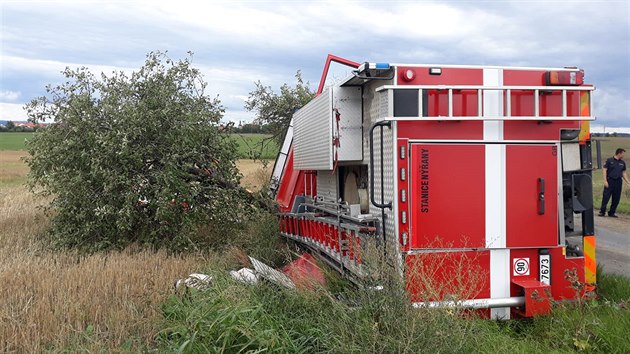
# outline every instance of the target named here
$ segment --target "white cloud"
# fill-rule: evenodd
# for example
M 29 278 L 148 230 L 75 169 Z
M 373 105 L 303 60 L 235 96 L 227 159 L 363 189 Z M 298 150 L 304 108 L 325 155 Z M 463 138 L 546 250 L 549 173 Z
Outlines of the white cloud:
M 593 109 L 595 116 L 599 118 L 596 122 L 603 125 L 621 127 L 630 127 L 630 97 L 625 93 L 619 90 L 612 88 L 597 88 L 593 93 Z
M 28 117 L 27 116 L 26 112 L 23 108 L 23 104 L 7 103 L 0 103 L 0 120 L 21 121 L 26 121 Z
M 249 96 L 243 95 L 231 95 L 230 98 L 237 99 L 243 101 L 244 104 L 247 101 L 248 97 Z
M 237 123 L 240 121 L 247 122 L 251 122 L 255 117 L 254 113 L 243 110 L 227 110 L 222 120 L 226 122 L 233 122 Z
M 193 64 L 204 72 L 210 95 L 218 94 L 229 111 L 244 117 L 252 115 L 242 111 L 243 99 L 259 80 L 275 89 L 284 82 L 292 83 L 295 70 L 303 68 L 304 78 L 317 88 L 321 66 L 328 52 L 358 61 L 367 60 L 397 62 L 532 66 L 559 66 L 576 65 L 586 70 L 589 82 L 597 84 L 595 112 L 603 123 L 627 126 L 630 84 L 628 76 L 628 2 L 618 1 L 589 3 L 582 1 L 485 1 L 481 2 L 403 1 L 231 1 L 147 0 L 146 1 L 76 1 L 36 1 L 3 3 L 2 60 L 3 89 L 30 97 L 43 93 L 43 83 L 62 79 L 60 73 L 65 67 L 87 66 L 93 71 L 131 70 L 140 66 L 147 51 L 168 49 L 174 58 L 190 49 L 196 53 Z M 30 82 L 20 82 L 17 73 L 29 74 Z M 328 82 L 333 82 L 344 76 L 331 72 Z
M 21 93 L 18 91 L 13 91 L 8 90 L 4 91 L 0 91 L 0 101 L 15 101 L 20 97 Z
M 606 132 L 610 133 L 614 132 L 621 133 L 626 133 L 630 134 L 630 127 L 610 127 L 599 125 L 592 125 L 591 128 L 591 132 L 594 133 L 606 133 Z
M 49 77 L 59 77 L 60 73 L 68 67 L 73 69 L 83 67 L 87 67 L 94 73 L 111 73 L 115 71 L 122 71 L 130 74 L 134 69 L 109 65 L 100 65 L 66 62 L 55 60 L 35 59 L 24 57 L 20 57 L 7 55 L 3 55 L 2 58 L 3 62 L 2 67 L 3 70 L 14 72 L 20 72 L 37 73 L 37 74 Z
M 143 15 L 170 28 L 182 35 L 193 38 L 197 41 L 215 43 L 227 43 L 252 48 L 314 51 L 331 49 L 341 44 L 345 46 L 363 46 L 370 48 L 372 40 L 382 37 L 392 37 L 391 46 L 395 47 L 394 38 L 399 42 L 406 40 L 445 40 L 459 38 L 463 32 L 470 38 L 490 27 L 495 27 L 508 22 L 500 17 L 486 11 L 474 9 L 461 9 L 454 5 L 437 2 L 395 3 L 336 1 L 262 3 L 258 2 L 230 2 L 150 1 L 135 9 Z M 203 32 L 205 38 L 196 38 Z

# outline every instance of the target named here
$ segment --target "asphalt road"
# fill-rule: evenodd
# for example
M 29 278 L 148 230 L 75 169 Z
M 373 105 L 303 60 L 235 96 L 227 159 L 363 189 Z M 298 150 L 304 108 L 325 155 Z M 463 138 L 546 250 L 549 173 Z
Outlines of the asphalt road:
M 596 242 L 596 261 L 603 266 L 604 272 L 616 273 L 624 275 L 630 278 L 630 232 L 624 229 L 605 227 L 597 224 L 595 228 Z

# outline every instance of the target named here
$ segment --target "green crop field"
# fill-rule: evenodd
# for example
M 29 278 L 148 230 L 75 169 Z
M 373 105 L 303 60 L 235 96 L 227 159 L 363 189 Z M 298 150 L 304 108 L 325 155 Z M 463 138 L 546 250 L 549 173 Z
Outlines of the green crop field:
M 275 159 L 278 150 L 278 146 L 275 142 L 268 139 L 270 135 L 260 134 L 233 134 L 232 137 L 238 145 L 239 157 L 244 159 L 257 157 L 261 159 Z M 0 133 L 0 151 L 14 151 L 25 150 L 25 140 L 32 136 L 34 133 Z M 630 151 L 630 137 L 599 137 L 594 139 L 601 141 L 602 151 L 602 163 L 609 157 L 613 155 L 616 148 L 621 147 Z M 603 190 L 602 170 L 593 170 L 593 187 L 594 204 L 596 208 L 600 207 Z M 630 213 L 630 188 L 624 185 L 623 192 L 618 211 L 622 213 Z M 594 167 L 597 167 L 595 148 L 595 143 L 592 144 Z M 630 153 L 628 153 L 626 160 L 630 160 Z
M 25 150 L 25 140 L 31 137 L 34 133 L 16 133 L 0 132 L 0 151 L 12 150 L 14 151 L 21 150 Z
M 270 135 L 262 134 L 233 134 L 231 136 L 238 145 L 239 158 L 246 158 L 275 159 L 278 151 L 278 144 L 269 139 Z M 35 133 L 8 133 L 4 132 L 0 134 L 0 151 L 14 151 L 25 150 L 25 140 L 31 137 Z
M 277 143 L 269 138 L 272 136 L 264 134 L 232 134 L 232 137 L 238 144 L 239 157 L 249 159 L 254 158 L 267 159 L 275 159 L 279 148 Z
M 626 161 L 630 161 L 630 137 L 598 137 L 593 139 L 601 141 L 602 167 L 606 159 L 613 156 L 616 149 L 619 148 L 623 148 L 627 150 L 624 160 Z M 593 171 L 593 191 L 594 205 L 595 209 L 600 209 L 603 192 L 603 176 L 601 168 Z M 624 182 L 621 199 L 618 208 L 618 212 L 623 213 L 630 213 L 630 189 Z M 594 141 L 592 145 L 593 167 L 597 168 L 596 155 L 596 145 Z

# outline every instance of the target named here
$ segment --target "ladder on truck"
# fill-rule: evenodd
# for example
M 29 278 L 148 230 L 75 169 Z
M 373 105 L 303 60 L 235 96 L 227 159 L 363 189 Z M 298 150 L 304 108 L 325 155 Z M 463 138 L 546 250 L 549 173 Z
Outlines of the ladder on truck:
M 392 97 L 395 90 L 419 90 L 418 98 L 419 105 L 418 115 L 413 117 L 385 117 L 384 120 L 391 121 L 404 121 L 433 120 L 446 121 L 477 120 L 481 119 L 495 121 L 514 120 L 532 121 L 584 120 L 591 121 L 595 119 L 590 108 L 576 116 L 568 116 L 568 92 L 590 93 L 584 97 L 587 102 L 586 107 L 592 107 L 592 96 L 590 92 L 596 88 L 589 86 L 499 86 L 493 87 L 474 85 L 387 85 L 377 88 L 376 92 L 387 91 Z M 423 97 L 428 90 L 437 91 L 447 91 L 448 114 L 444 116 L 428 116 L 423 111 L 423 101 L 428 97 Z M 477 110 L 476 115 L 460 116 L 455 116 L 453 106 L 453 93 L 461 91 L 469 91 L 476 92 L 477 98 Z M 514 91 L 531 94 L 534 99 L 534 114 L 530 116 L 513 116 L 511 104 Z M 558 116 L 541 115 L 540 109 L 542 94 L 553 94 L 560 93 L 562 100 L 562 114 Z M 505 101 L 504 114 L 498 113 L 490 115 L 484 115 L 482 108 L 486 97 L 501 98 Z M 584 99 L 580 96 L 580 100 Z

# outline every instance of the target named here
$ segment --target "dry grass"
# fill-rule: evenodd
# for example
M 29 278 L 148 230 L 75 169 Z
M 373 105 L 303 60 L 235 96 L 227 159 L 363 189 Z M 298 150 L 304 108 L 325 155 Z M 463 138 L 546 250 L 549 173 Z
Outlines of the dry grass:
M 264 185 L 268 183 L 271 175 L 271 171 L 273 167 L 273 161 L 263 162 L 256 160 L 248 160 L 244 159 L 237 161 L 237 166 L 243 177 L 241 180 L 241 185 L 245 188 L 255 191 L 260 190 Z
M 160 306 L 173 291 L 173 281 L 193 272 L 205 271 L 214 260 L 210 255 L 196 254 L 175 256 L 164 253 L 129 249 L 122 252 L 101 253 L 89 256 L 80 256 L 70 251 L 52 251 L 36 238 L 47 228 L 48 220 L 36 206 L 43 203 L 22 187 L 28 169 L 20 160 L 26 153 L 18 151 L 1 151 L 0 159 L 0 352 L 38 352 L 50 350 L 97 351 L 105 348 L 124 351 L 142 351 L 152 347 L 161 317 Z M 264 169 L 261 163 L 247 160 L 238 163 L 244 176 L 242 185 L 251 189 L 259 189 L 268 179 L 270 167 Z
M 0 352 L 37 352 L 62 349 L 95 351 L 105 348 L 136 351 L 151 347 L 161 316 L 159 306 L 171 294 L 173 281 L 195 271 L 202 271 L 208 267 L 209 257 L 199 254 L 174 256 L 161 252 L 130 250 L 81 257 L 72 252 L 51 250 L 36 239 L 48 226 L 48 220 L 36 206 L 41 203 L 21 185 L 28 170 L 19 160 L 23 152 L 1 151 L 0 159 Z
M 28 172 L 28 166 L 21 160 L 28 154 L 24 151 L 0 151 L 0 187 L 7 186 L 16 186 L 26 182 L 26 175 Z
M 171 294 L 174 280 L 195 271 L 201 271 L 208 266 L 208 259 L 202 255 L 172 256 L 162 252 L 137 251 L 129 250 L 81 257 L 71 252 L 55 252 L 48 250 L 37 242 L 36 235 L 44 230 L 47 224 L 46 218 L 34 206 L 38 202 L 22 187 L 0 189 L 0 285 L 0 352 L 37 352 L 48 349 L 71 348 L 93 350 L 101 348 L 119 348 L 138 349 L 151 346 L 160 317 L 159 305 Z

